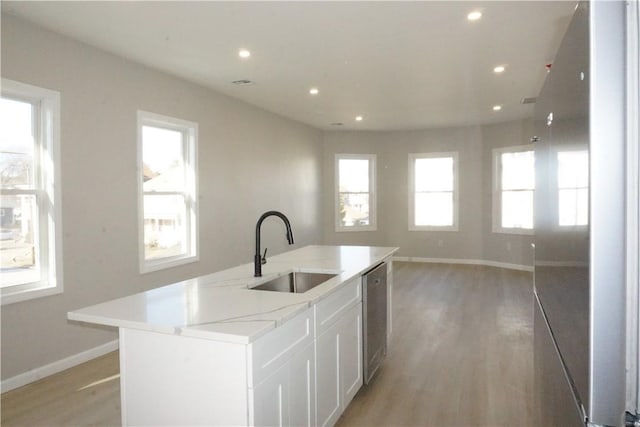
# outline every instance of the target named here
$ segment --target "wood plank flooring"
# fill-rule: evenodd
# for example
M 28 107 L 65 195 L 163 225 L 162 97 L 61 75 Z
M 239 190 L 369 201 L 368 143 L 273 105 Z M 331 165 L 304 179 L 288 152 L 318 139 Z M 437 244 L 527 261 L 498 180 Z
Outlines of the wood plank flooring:
M 118 352 L 113 352 L 106 355 L 14 390 L 1 394 L 1 423 L 2 427 L 15 426 L 33 427 L 40 426 L 47 427 L 70 426 L 113 426 L 120 425 L 120 397 Z
M 529 427 L 532 412 L 533 362 L 533 336 L 531 274 L 494 268 L 437 264 L 401 263 L 394 263 L 394 333 L 386 361 L 371 385 L 362 389 L 338 422 L 337 427 L 366 426 L 412 426 L 445 427 L 450 426 Z M 4 394 L 1 399 L 1 426 L 111 426 L 120 424 L 118 353 L 114 352 L 84 364 Z
M 372 385 L 363 387 L 337 423 L 337 427 L 368 426 L 428 426 L 433 427 L 458 426 L 529 426 L 532 412 L 533 384 L 533 314 L 532 274 L 486 267 L 436 264 L 394 263 L 393 334 L 387 357 Z

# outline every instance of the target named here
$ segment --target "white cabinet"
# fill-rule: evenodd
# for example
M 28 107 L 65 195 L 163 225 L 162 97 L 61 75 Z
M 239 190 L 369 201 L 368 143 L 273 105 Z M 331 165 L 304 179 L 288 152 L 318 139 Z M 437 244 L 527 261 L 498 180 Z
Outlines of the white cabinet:
M 329 297 L 316 305 L 316 402 L 317 426 L 333 426 L 344 410 L 363 384 L 362 351 L 362 322 L 361 279 L 357 278 Z
M 226 342 L 122 328 L 120 340 L 122 407 L 123 425 L 238 425 L 263 426 L 333 426 L 363 384 L 362 333 L 362 296 L 361 278 L 357 277 L 341 286 L 309 308 L 284 322 L 249 344 Z
M 339 417 L 341 412 L 340 386 L 339 353 L 339 336 L 337 330 L 339 325 L 335 325 L 318 337 L 316 341 L 317 356 L 316 363 L 316 373 L 317 425 L 322 427 L 333 425 Z
M 248 346 L 249 361 L 249 424 L 256 426 L 315 426 L 315 354 L 314 347 L 313 310 L 309 309 L 304 313 L 289 321 Z
M 311 427 L 316 425 L 316 395 L 315 372 L 315 345 L 313 342 L 292 359 L 289 370 L 289 384 L 290 388 L 289 399 L 289 417 L 291 426 L 307 426 Z
M 287 362 L 260 383 L 250 390 L 250 425 L 259 426 L 305 426 L 310 427 L 315 425 L 315 409 L 314 346 L 312 342 L 304 349 L 296 354 Z
M 261 383 L 254 388 L 250 390 L 250 406 L 252 414 L 250 424 L 256 426 L 285 426 L 290 425 L 289 420 L 288 404 L 289 398 L 289 366 L 285 364 Z
M 362 357 L 363 353 L 362 331 L 362 304 L 360 303 L 350 310 L 339 324 L 338 330 L 340 351 L 339 355 L 341 379 L 341 402 L 344 411 L 363 384 L 363 361 Z

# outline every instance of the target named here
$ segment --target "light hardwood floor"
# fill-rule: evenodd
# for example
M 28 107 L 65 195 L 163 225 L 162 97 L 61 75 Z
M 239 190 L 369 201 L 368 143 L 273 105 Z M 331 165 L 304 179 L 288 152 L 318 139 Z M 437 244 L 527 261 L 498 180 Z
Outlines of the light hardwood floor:
M 372 384 L 360 391 L 338 423 L 336 427 L 367 426 L 415 426 L 444 427 L 449 426 L 528 427 L 532 412 L 533 384 L 532 274 L 486 267 L 407 263 L 394 263 L 394 332 L 386 360 Z M 118 425 L 120 421 L 118 355 L 114 352 L 79 366 L 18 389 L 2 394 L 2 426 L 98 426 Z
M 361 390 L 338 422 L 336 427 L 367 426 L 428 426 L 432 427 L 459 426 L 529 426 L 533 409 L 533 310 L 532 274 L 486 267 L 434 264 L 394 263 L 393 335 L 387 357 L 373 384 Z
M 120 425 L 120 397 L 118 352 L 113 352 L 25 386 L 2 394 L 1 401 L 1 425 L 30 427 L 43 426 L 113 426 Z

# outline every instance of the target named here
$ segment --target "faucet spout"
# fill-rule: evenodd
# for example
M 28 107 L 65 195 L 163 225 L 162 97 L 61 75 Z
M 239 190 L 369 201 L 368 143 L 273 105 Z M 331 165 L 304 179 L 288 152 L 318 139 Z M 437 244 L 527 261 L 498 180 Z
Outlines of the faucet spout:
M 277 216 L 284 222 L 286 230 L 286 236 L 287 240 L 290 245 L 294 244 L 294 240 L 291 225 L 287 217 L 279 211 L 268 211 L 261 215 L 256 225 L 256 243 L 254 259 L 254 277 L 262 277 L 262 264 L 266 263 L 266 250 L 265 253 L 265 257 L 261 257 L 261 249 L 260 245 L 261 229 L 262 222 L 268 217 L 273 216 Z

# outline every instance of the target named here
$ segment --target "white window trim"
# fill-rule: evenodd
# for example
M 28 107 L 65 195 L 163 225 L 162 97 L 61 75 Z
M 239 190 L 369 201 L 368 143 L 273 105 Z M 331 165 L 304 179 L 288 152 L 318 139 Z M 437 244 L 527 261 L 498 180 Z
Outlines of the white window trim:
M 556 203 L 555 215 L 553 222 L 552 230 L 558 232 L 580 232 L 580 233 L 588 231 L 591 220 L 590 211 L 588 214 L 587 224 L 579 225 L 560 225 L 559 222 L 560 213 L 559 198 L 559 190 L 560 190 L 557 176 L 556 175 L 555 184 L 555 205 Z M 552 159 L 557 171 L 558 167 L 558 155 L 560 152 L 581 151 L 587 151 L 587 156 L 591 155 L 588 149 L 585 145 L 573 144 L 566 144 L 551 147 Z M 587 186 L 588 196 L 590 199 L 591 195 L 589 186 Z
M 39 247 L 42 264 L 42 281 L 3 288 L 1 301 L 2 305 L 63 293 L 63 270 L 62 219 L 60 177 L 60 93 L 55 91 L 3 78 L 2 83 L 2 96 L 33 102 L 39 104 L 39 127 L 42 131 L 37 137 L 40 141 L 36 148 L 36 154 L 39 158 L 40 167 L 45 169 L 37 178 L 40 182 L 38 187 L 43 189 L 46 196 L 40 199 L 49 199 L 49 203 L 38 202 L 40 225 L 40 238 Z
M 143 274 L 199 261 L 199 246 L 198 235 L 199 225 L 198 202 L 198 163 L 197 159 L 198 123 L 140 110 L 137 113 L 137 166 L 138 196 L 138 230 L 139 252 L 139 271 Z M 144 199 L 143 174 L 142 129 L 143 125 L 157 126 L 182 132 L 185 136 L 184 153 L 185 164 L 190 165 L 187 169 L 188 173 L 185 182 L 187 190 L 187 213 L 189 220 L 187 225 L 188 245 L 187 253 L 182 255 L 150 260 L 145 260 L 144 233 Z
M 455 232 L 459 231 L 459 156 L 458 152 L 436 152 L 432 153 L 410 153 L 408 156 L 408 231 L 451 231 Z M 415 162 L 417 159 L 430 158 L 443 158 L 446 157 L 453 157 L 453 224 L 450 226 L 421 226 L 415 225 Z
M 513 153 L 529 151 L 535 151 L 533 146 L 529 145 L 519 145 L 506 147 L 496 148 L 492 150 L 492 181 L 493 185 L 492 198 L 492 233 L 523 235 L 534 235 L 534 229 L 518 228 L 508 228 L 502 227 L 501 209 L 502 199 L 501 177 L 500 158 L 503 153 Z M 534 186 L 534 195 L 535 193 L 535 184 Z
M 377 202 L 376 179 L 376 154 L 347 154 L 339 153 L 335 154 L 334 167 L 334 224 L 336 232 L 377 231 Z M 339 191 L 339 160 L 344 159 L 369 160 L 369 225 L 347 226 L 340 225 L 340 215 L 339 208 L 340 204 Z

